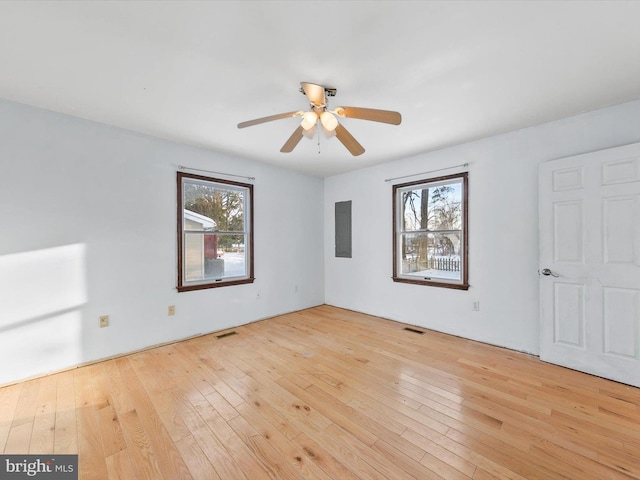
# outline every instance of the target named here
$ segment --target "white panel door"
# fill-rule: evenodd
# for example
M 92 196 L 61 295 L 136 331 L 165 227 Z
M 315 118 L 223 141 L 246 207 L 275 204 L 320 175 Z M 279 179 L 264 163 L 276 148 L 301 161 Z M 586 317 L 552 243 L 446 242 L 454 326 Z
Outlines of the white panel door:
M 539 170 L 540 298 L 540 356 L 542 360 L 640 387 L 640 144 L 635 144 L 542 163 Z

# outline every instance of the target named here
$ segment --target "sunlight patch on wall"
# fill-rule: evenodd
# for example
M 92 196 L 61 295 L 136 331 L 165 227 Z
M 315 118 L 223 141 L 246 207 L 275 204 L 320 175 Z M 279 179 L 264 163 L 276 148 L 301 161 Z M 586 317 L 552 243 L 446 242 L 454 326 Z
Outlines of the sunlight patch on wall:
M 0 362 L 1 366 L 0 384 L 27 377 L 42 371 L 45 364 L 47 372 L 80 363 L 82 356 L 81 331 L 82 317 L 80 309 L 87 301 L 86 268 L 86 246 L 81 243 L 52 248 L 0 256 Z

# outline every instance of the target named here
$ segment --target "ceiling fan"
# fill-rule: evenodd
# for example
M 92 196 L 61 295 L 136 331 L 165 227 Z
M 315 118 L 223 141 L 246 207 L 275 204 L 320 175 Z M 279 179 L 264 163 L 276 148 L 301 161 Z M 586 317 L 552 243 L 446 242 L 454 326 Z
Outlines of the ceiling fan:
M 328 107 L 327 97 L 334 97 L 337 89 L 307 82 L 301 82 L 301 92 L 307 96 L 310 106 L 308 111 L 297 111 L 278 114 L 238 123 L 238 128 L 243 128 L 263 123 L 290 117 L 301 117 L 302 121 L 280 150 L 285 153 L 291 152 L 305 134 L 312 136 L 318 124 L 329 134 L 334 134 L 353 156 L 361 155 L 365 150 L 360 144 L 338 121 L 337 117 L 361 119 L 396 125 L 401 124 L 401 114 L 393 111 L 355 107 L 337 107 L 331 111 Z

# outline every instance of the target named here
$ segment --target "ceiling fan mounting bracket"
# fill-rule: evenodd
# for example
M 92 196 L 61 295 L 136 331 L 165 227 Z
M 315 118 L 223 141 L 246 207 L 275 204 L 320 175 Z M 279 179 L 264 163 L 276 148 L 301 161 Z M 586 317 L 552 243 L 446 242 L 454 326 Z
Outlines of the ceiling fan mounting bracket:
M 324 91 L 326 96 L 329 97 L 335 97 L 338 89 L 329 87 L 324 87 Z M 300 93 L 305 94 L 304 89 L 301 87 L 299 90 Z

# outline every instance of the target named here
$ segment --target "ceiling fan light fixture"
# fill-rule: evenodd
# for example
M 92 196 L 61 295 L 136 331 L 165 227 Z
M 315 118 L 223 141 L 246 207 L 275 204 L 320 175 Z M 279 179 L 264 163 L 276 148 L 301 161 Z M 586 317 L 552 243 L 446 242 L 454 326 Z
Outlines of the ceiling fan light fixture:
M 318 118 L 318 115 L 313 111 L 309 111 L 304 113 L 301 125 L 304 130 L 309 130 L 315 126 L 317 122 Z
M 325 129 L 330 131 L 334 131 L 338 125 L 338 122 L 336 118 L 332 113 L 328 111 L 324 111 L 320 117 L 321 122 Z
M 315 134 L 317 130 L 318 125 L 316 123 L 313 127 L 308 130 L 306 130 L 302 129 L 302 133 L 304 137 L 309 138 L 309 139 L 314 138 Z

